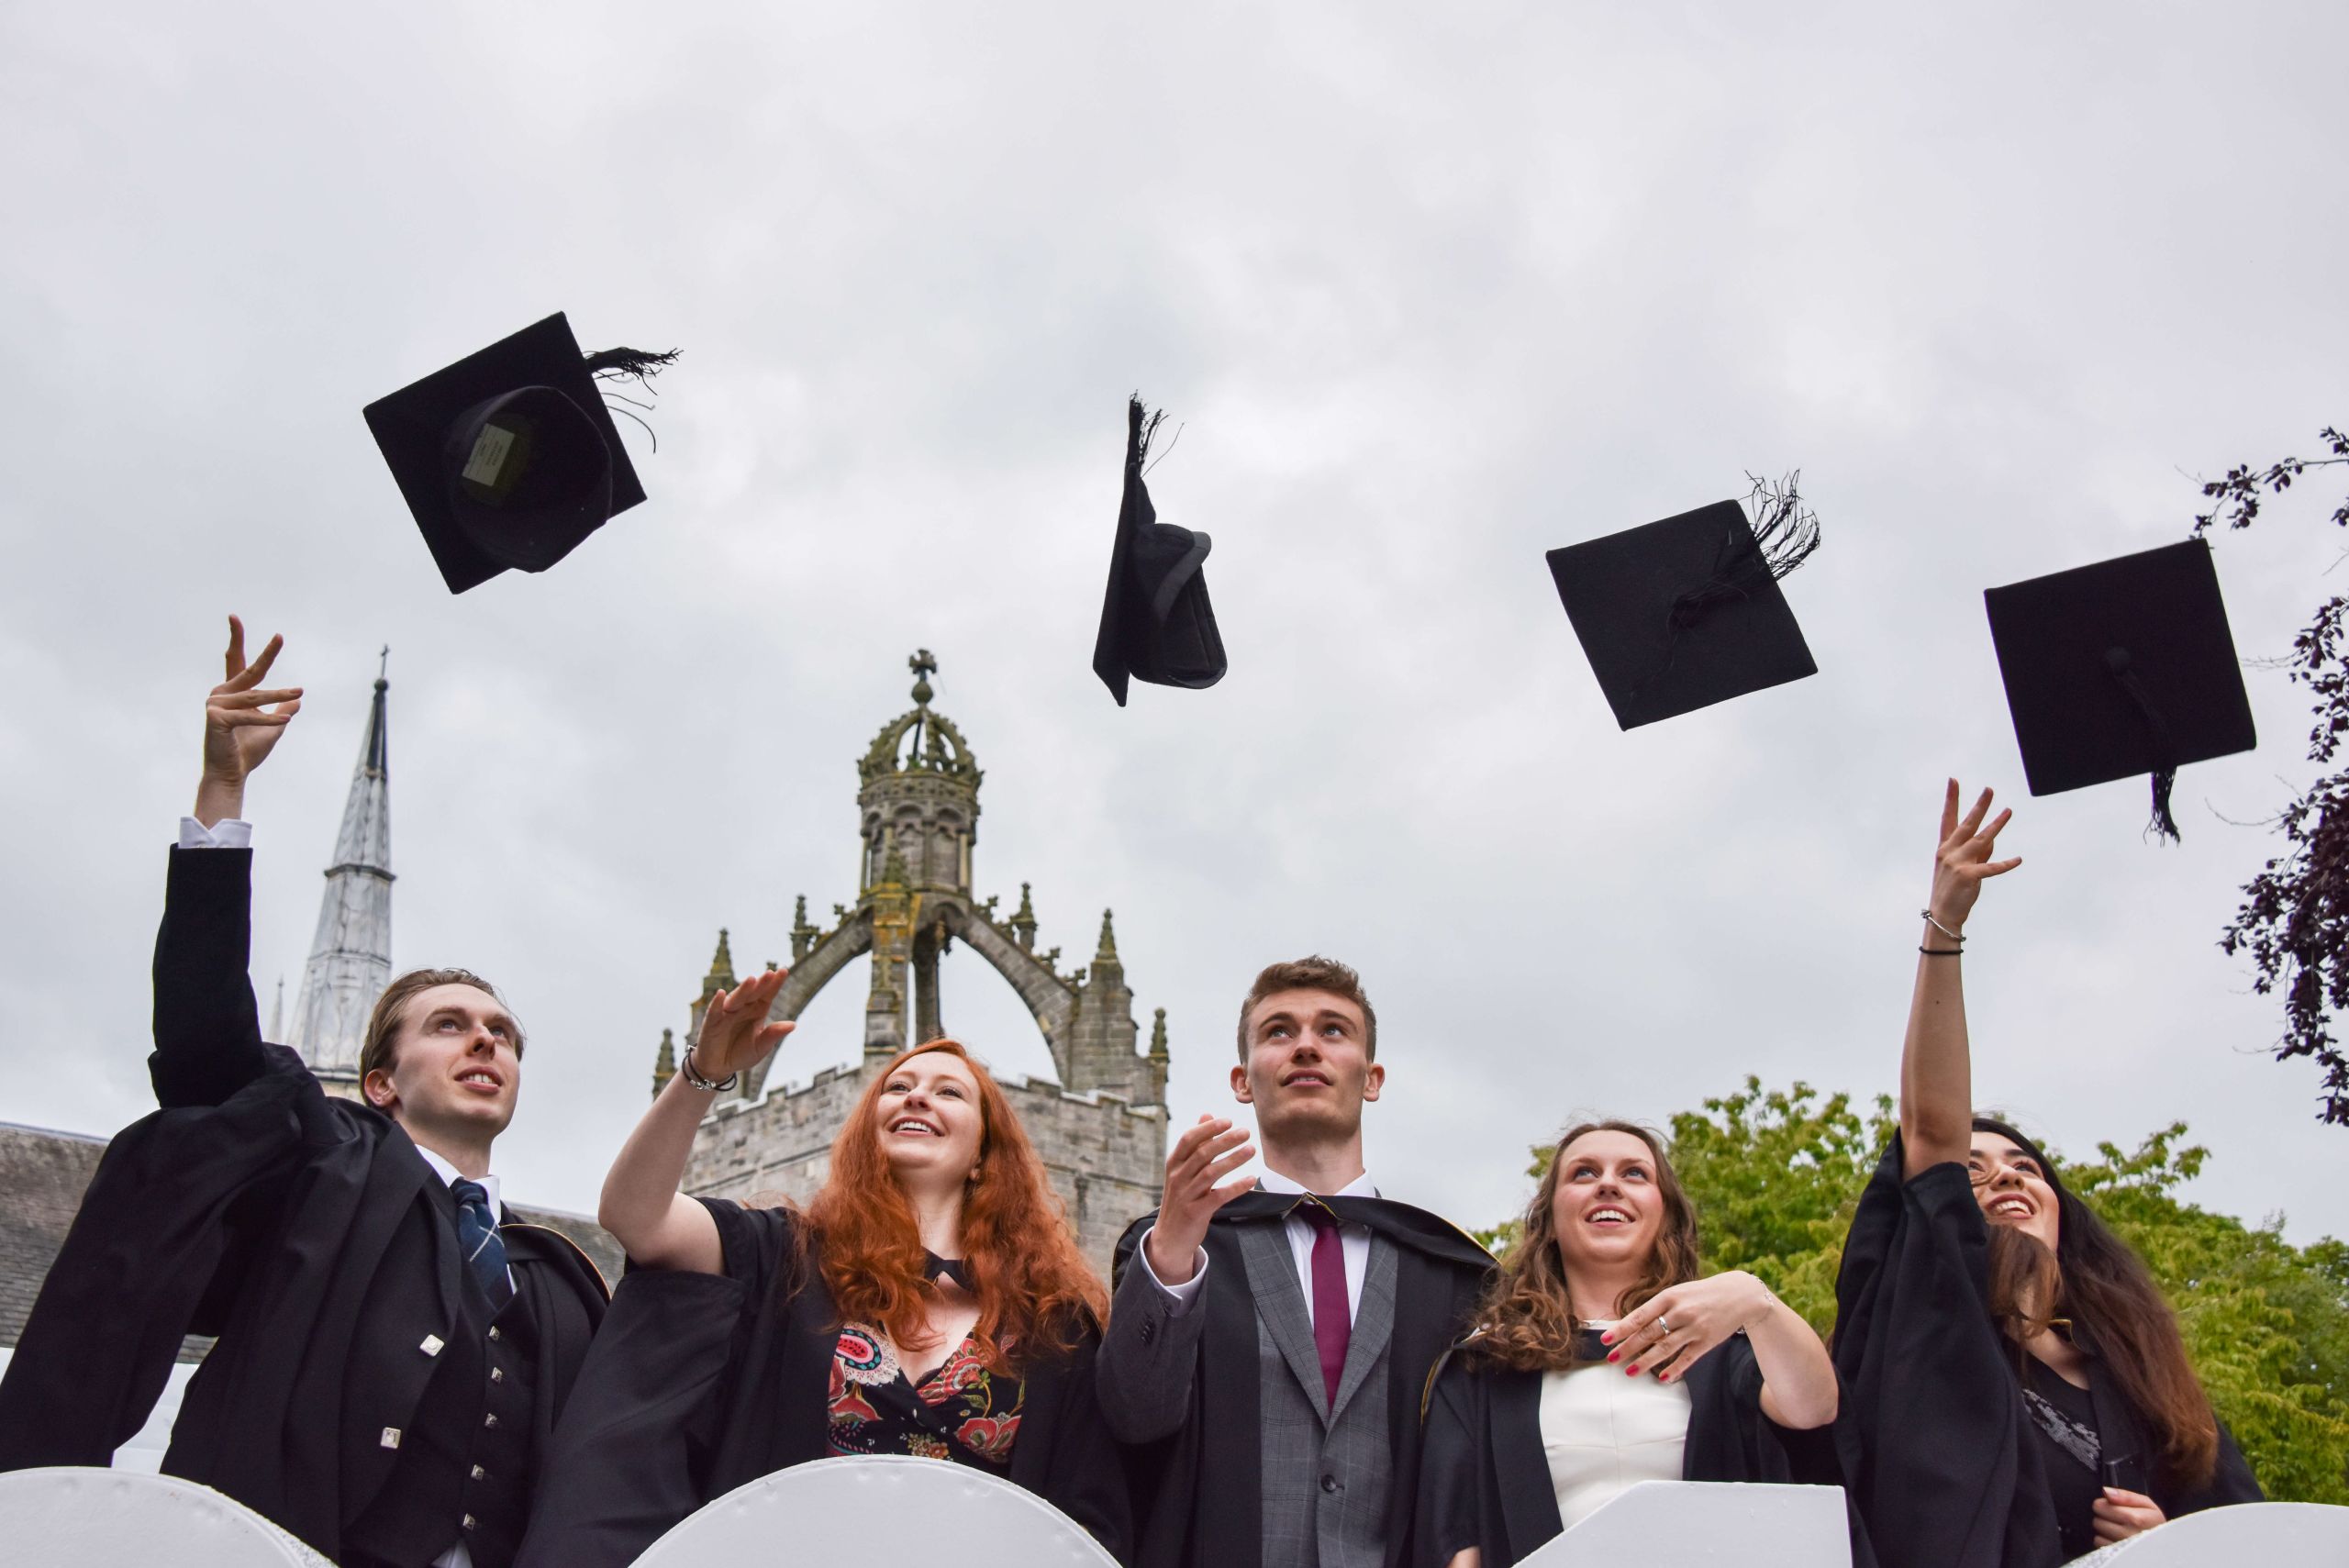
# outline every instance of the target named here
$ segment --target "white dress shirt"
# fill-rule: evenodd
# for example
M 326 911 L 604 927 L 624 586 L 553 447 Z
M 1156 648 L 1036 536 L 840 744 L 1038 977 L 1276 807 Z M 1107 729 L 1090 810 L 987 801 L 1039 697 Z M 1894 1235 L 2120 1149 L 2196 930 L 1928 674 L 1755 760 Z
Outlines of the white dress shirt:
M 1338 1228 L 1346 1284 L 1350 1325 L 1359 1308 L 1370 1249 L 1370 1229 L 1365 1226 L 1347 1223 Z M 1311 1259 L 1317 1229 L 1300 1215 L 1292 1213 L 1284 1223 L 1310 1322 L 1314 1300 Z M 1208 1263 L 1204 1247 L 1197 1251 L 1191 1278 L 1175 1286 L 1159 1280 L 1149 1262 L 1148 1243 L 1150 1233 L 1146 1232 L 1138 1256 L 1152 1282 L 1174 1300 L 1171 1315 L 1179 1316 L 1187 1311 L 1202 1287 Z M 1299 1195 L 1309 1189 L 1268 1167 L 1258 1181 L 1262 1191 Z M 1379 1196 L 1378 1190 L 1366 1172 L 1330 1196 Z
M 187 850 L 250 848 L 251 826 L 242 819 L 224 818 L 208 828 L 194 817 L 181 817 L 178 848 Z M 460 1540 L 433 1560 L 432 1568 L 473 1568 L 467 1545 Z M 449 1161 L 419 1144 L 417 1151 L 445 1184 L 453 1184 L 462 1175 Z M 501 1199 L 499 1177 L 487 1173 L 477 1181 L 484 1190 L 492 1210 L 503 1224 L 507 1217 Z M 510 1265 L 507 1273 L 510 1286 L 513 1283 Z
M 1692 1401 L 1685 1382 L 1661 1383 L 1652 1376 L 1627 1377 L 1620 1368 L 1601 1362 L 1543 1374 L 1540 1395 L 1540 1433 L 1563 1527 L 1569 1529 L 1638 1481 L 1680 1479 Z M 1590 1323 L 1587 1327 L 1605 1329 L 1611 1323 Z
M 195 817 L 183 816 L 180 819 L 178 847 L 184 850 L 220 848 L 228 849 L 250 848 L 251 826 L 242 819 L 224 818 L 208 828 Z

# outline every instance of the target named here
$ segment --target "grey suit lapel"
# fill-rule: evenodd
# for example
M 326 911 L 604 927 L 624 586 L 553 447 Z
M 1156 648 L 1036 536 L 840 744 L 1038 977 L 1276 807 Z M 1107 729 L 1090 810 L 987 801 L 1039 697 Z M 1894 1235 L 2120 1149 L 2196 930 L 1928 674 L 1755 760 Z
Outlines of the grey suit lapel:
M 1316 1413 L 1326 1413 L 1328 1400 L 1310 1322 L 1284 1222 L 1246 1224 L 1239 1229 L 1251 1288 L 1261 1320 L 1266 1324 L 1287 1365 L 1307 1392 Z
M 1392 1243 L 1373 1232 L 1362 1296 L 1354 1313 L 1347 1356 L 1330 1418 L 1333 1425 L 1366 1378 L 1391 1339 L 1394 1325 L 1398 1266 L 1397 1252 Z

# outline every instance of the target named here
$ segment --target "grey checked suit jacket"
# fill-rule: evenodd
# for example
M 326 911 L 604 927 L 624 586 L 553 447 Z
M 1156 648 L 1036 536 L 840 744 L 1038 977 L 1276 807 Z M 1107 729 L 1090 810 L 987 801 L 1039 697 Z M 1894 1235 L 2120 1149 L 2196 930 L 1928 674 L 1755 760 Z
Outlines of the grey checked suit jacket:
M 1386 1528 L 1394 1457 L 1389 1451 L 1386 1363 L 1394 1328 L 1397 1257 L 1393 1244 L 1375 1233 L 1336 1399 L 1328 1403 L 1309 1316 L 1285 1229 L 1279 1224 L 1250 1224 L 1238 1233 L 1258 1328 L 1263 1568 L 1379 1568 L 1386 1559 Z M 1097 1367 L 1097 1393 L 1111 1430 L 1125 1442 L 1150 1442 L 1170 1436 L 1188 1415 L 1207 1314 L 1203 1298 L 1181 1314 L 1144 1267 L 1130 1267 L 1118 1292 Z

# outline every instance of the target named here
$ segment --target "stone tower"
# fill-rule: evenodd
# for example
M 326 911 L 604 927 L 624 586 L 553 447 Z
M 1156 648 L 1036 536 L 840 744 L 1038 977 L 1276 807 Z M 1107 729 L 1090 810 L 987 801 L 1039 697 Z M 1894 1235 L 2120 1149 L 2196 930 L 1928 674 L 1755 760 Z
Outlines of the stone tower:
M 391 889 L 388 803 L 387 677 L 380 667 L 369 717 L 341 820 L 312 946 L 297 995 L 292 1033 L 284 1042 L 300 1054 L 329 1093 L 358 1097 L 358 1065 L 367 1018 L 391 978 Z
M 1088 1253 L 1106 1270 L 1111 1245 L 1125 1223 L 1156 1205 L 1165 1151 L 1164 1087 L 1167 1062 L 1163 1008 L 1147 1054 L 1138 1051 L 1131 997 L 1107 910 L 1090 964 L 1061 973 L 1057 947 L 1039 954 L 1030 888 L 1023 883 L 1019 909 L 1007 918 L 973 895 L 982 770 L 955 724 L 930 707 L 937 662 L 925 649 L 911 657 L 914 708 L 884 726 L 859 762 L 860 885 L 855 905 L 835 905 L 829 929 L 811 925 L 801 895 L 791 930 L 791 973 L 769 1010 L 773 1019 L 795 1019 L 823 986 L 858 956 L 871 955 L 860 1065 L 845 1072 L 828 1068 L 806 1086 L 769 1088 L 767 1069 L 791 1056 L 790 1041 L 714 1106 L 700 1129 L 684 1184 L 690 1193 L 740 1196 L 768 1191 L 803 1201 L 822 1185 L 832 1140 L 868 1078 L 907 1046 L 950 1033 L 941 986 L 941 962 L 958 940 L 1008 982 L 1027 1006 L 1050 1050 L 1058 1083 L 1000 1080 L 1048 1167 Z M 686 1040 L 695 1039 L 710 996 L 736 983 L 729 933 L 724 932 L 690 1012 Z M 654 1073 L 656 1092 L 674 1066 L 675 1044 L 665 1030 Z M 965 1041 L 985 1057 L 985 1041 Z

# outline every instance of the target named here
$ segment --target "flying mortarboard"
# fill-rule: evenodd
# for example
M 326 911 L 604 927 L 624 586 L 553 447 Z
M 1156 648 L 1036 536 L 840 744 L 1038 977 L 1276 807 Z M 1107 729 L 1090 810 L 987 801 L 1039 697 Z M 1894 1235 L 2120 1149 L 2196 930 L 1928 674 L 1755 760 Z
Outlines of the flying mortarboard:
M 1226 674 L 1228 664 L 1202 572 L 1212 543 L 1208 534 L 1158 522 L 1142 476 L 1148 446 L 1164 414 L 1147 414 L 1138 396 L 1130 398 L 1123 488 L 1110 568 L 1092 665 L 1121 707 L 1126 705 L 1129 677 L 1154 684 L 1197 689 L 1212 686 Z
M 2209 545 L 2193 539 L 1985 591 L 1986 606 L 2029 788 L 2033 796 L 2059 793 L 2134 775 L 2152 774 L 2153 830 L 2175 840 L 2179 835 L 2168 803 L 2177 767 L 2255 748 L 2254 728 Z
M 644 379 L 677 356 L 620 348 L 583 356 L 562 314 L 557 313 L 366 406 L 363 415 L 451 592 L 460 594 L 510 568 L 539 573 L 556 563 L 608 518 L 646 499 L 597 384 L 598 377 Z
M 1820 539 L 1815 516 L 1800 504 L 1798 473 L 1776 486 L 1756 479 L 1752 495 L 1760 524 L 1750 524 L 1741 504 L 1731 499 L 1589 541 L 1549 550 L 1545 555 L 1564 606 L 1620 727 L 1627 730 L 1816 673 L 1816 666 L 1777 583 L 1816 551 Z

